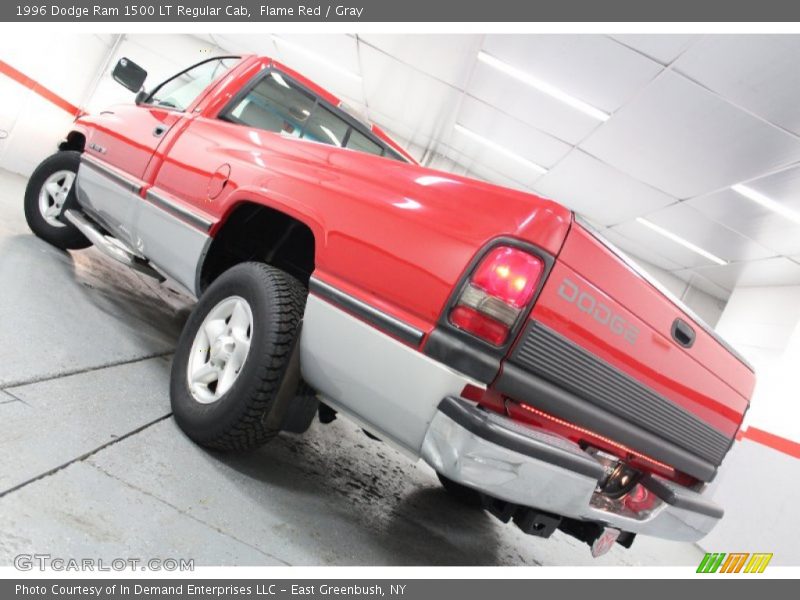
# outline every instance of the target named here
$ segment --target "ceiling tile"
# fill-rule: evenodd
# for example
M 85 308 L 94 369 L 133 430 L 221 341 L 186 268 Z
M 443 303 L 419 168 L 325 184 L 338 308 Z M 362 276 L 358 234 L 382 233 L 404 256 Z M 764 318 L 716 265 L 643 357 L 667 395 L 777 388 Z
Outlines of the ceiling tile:
M 464 165 L 471 171 L 475 173 L 480 173 L 480 178 L 500 185 L 508 185 L 516 189 L 525 189 L 529 191 L 532 184 L 541 174 L 522 163 L 500 157 L 493 151 L 468 139 L 463 139 L 464 135 L 457 132 L 457 144 L 461 149 L 454 147 L 442 142 L 437 145 L 438 150 L 444 155 Z
M 522 183 L 487 166 L 480 163 L 470 156 L 461 153 L 442 143 L 430 166 L 432 168 L 480 180 L 497 185 L 530 193 L 530 189 Z
M 467 168 L 459 162 L 453 159 L 437 153 L 426 166 L 431 169 L 459 175 L 465 175 L 467 172 Z
M 775 255 L 776 253 L 714 221 L 685 203 L 679 203 L 647 215 L 647 220 L 707 251 L 729 262 L 747 260 L 755 260 Z M 662 237 L 657 233 L 653 231 L 653 236 Z
M 278 51 L 272 57 L 338 96 L 343 96 L 363 102 L 363 87 L 360 79 L 343 75 L 340 70 L 332 69 L 330 65 L 335 65 L 349 73 L 360 74 L 357 45 L 354 37 L 342 34 L 332 35 L 315 34 L 317 35 L 283 35 L 272 39 Z
M 675 34 L 624 34 L 611 36 L 617 41 L 665 65 L 670 64 L 702 36 Z
M 753 180 L 747 182 L 747 186 L 751 187 L 764 194 L 770 198 L 793 210 L 800 212 L 800 167 L 796 166 Z
M 525 159 L 548 169 L 570 151 L 571 146 L 480 101 L 468 97 L 463 99 L 457 114 L 456 122 L 471 132 L 492 142 Z M 492 148 L 452 126 L 450 133 L 443 132 L 441 140 L 452 148 L 502 172 L 509 170 L 513 173 L 519 174 L 530 173 L 522 176 L 522 181 L 537 179 L 541 174 L 530 167 Z
M 377 48 L 401 62 L 420 70 L 427 74 L 460 88 L 464 87 L 477 55 L 482 36 L 461 34 L 445 35 L 416 35 L 410 40 L 411 36 L 388 34 L 362 34 L 357 37 L 364 44 Z
M 674 198 L 647 185 L 579 150 L 574 150 L 551 170 L 536 182 L 535 189 L 541 193 L 562 203 L 572 209 L 603 225 L 613 225 L 653 211 L 676 202 Z
M 800 159 L 800 142 L 795 137 L 732 106 L 710 92 L 674 73 L 666 72 L 640 95 L 616 114 L 581 145 L 589 153 L 678 198 L 687 198 L 718 189 Z
M 454 110 L 461 92 L 454 88 L 397 61 L 380 51 L 362 44 L 360 51 L 364 90 L 370 115 L 376 122 L 380 122 L 379 116 L 373 116 L 372 110 L 399 123 L 426 137 L 433 137 L 441 130 L 450 130 L 454 115 Z
M 572 144 L 578 143 L 599 125 L 599 121 L 483 63 L 479 62 L 475 67 L 467 89 L 468 94 L 489 104 L 530 125 Z
M 216 43 L 230 52 L 252 53 L 271 57 L 275 57 L 278 51 L 272 40 L 272 36 L 268 34 L 213 34 L 212 38 L 214 39 Z
M 474 163 L 470 169 L 466 174 L 467 177 L 478 179 L 500 186 L 524 192 L 530 193 L 530 189 L 525 185 L 494 170 L 479 163 Z
M 603 35 L 487 35 L 483 44 L 484 51 L 498 59 L 558 88 L 595 107 L 610 113 L 617 109 L 653 78 L 663 67 Z
M 755 286 L 767 286 L 800 285 L 800 265 L 784 257 L 774 257 L 768 259 L 731 264 L 723 266 L 716 266 L 704 267 L 695 269 L 696 273 L 728 290 L 732 290 L 738 286 L 750 287 Z
M 731 290 L 716 283 L 692 270 L 693 271 L 683 271 L 673 272 L 673 274 L 685 280 L 690 286 L 699 290 L 718 299 L 725 301 L 730 297 Z
M 685 268 L 711 265 L 715 264 L 708 259 L 669 239 L 658 234 L 647 227 L 634 220 L 617 225 L 606 231 L 612 231 L 617 233 L 647 249 L 651 252 L 665 258 L 673 263 Z M 658 262 L 642 256 L 647 260 L 661 266 Z
M 350 72 L 358 74 L 360 70 L 357 42 L 355 36 L 344 34 L 281 34 L 276 36 L 272 36 L 280 54 L 286 60 L 302 55 L 304 56 L 310 54 Z
M 601 230 L 600 235 L 626 254 L 631 257 L 634 261 L 648 263 L 665 270 L 673 270 L 681 268 L 680 264 L 655 251 L 647 245 L 624 236 L 619 229 L 615 228 Z
M 780 126 L 800 134 L 800 71 L 797 67 L 800 62 L 800 35 L 775 35 L 714 35 L 706 36 L 680 57 L 675 64 L 675 69 L 716 92 L 732 102 L 745 108 Z
M 417 126 L 407 124 L 387 115 L 371 107 L 368 111 L 370 121 L 375 123 L 384 130 L 393 132 L 394 135 L 408 142 L 424 146 L 430 145 L 432 137 L 428 132 L 424 132 Z
M 727 189 L 720 192 L 686 201 L 686 204 L 706 216 L 747 237 L 772 250 L 776 253 L 786 255 L 800 253 L 800 225 L 777 214 L 731 190 Z

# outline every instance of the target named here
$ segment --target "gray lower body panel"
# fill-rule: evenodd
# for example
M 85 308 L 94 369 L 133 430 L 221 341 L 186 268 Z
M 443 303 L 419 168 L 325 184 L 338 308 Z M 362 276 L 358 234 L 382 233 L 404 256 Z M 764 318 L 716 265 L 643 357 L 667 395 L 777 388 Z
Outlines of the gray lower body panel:
M 76 180 L 77 201 L 81 208 L 112 235 L 128 246 L 137 255 L 149 261 L 159 270 L 176 281 L 193 294 L 197 294 L 196 284 L 198 268 L 211 240 L 207 232 L 208 224 L 200 228 L 189 222 L 185 216 L 173 210 L 163 201 L 158 203 L 142 198 L 137 185 L 102 165 L 94 159 L 83 159 Z
M 95 161 L 83 159 L 79 168 L 75 184 L 77 200 L 83 210 L 116 238 L 130 246 L 133 241 L 133 220 L 139 205 L 138 186 L 131 182 L 127 182 L 114 172 Z
M 136 249 L 146 257 L 162 271 L 177 281 L 188 290 L 197 295 L 196 283 L 198 268 L 211 240 L 209 236 L 155 205 L 140 198 L 141 207 L 138 212 L 135 226 L 136 238 Z

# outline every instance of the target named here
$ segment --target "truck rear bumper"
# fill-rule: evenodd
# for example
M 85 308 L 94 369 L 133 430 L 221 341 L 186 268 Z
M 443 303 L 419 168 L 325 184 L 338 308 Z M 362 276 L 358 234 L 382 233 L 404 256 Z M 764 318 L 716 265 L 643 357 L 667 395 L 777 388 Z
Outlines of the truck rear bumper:
M 590 504 L 599 480 L 605 473 L 603 465 L 569 441 L 543 431 L 521 426 L 508 418 L 481 410 L 475 405 L 461 398 L 447 397 L 440 403 L 422 444 L 421 457 L 433 468 L 447 477 L 495 498 L 572 518 L 599 522 L 626 531 L 681 541 L 697 541 L 706 535 L 723 515 L 722 509 L 695 492 L 659 478 L 648 477 L 642 483 L 662 501 L 642 519 L 602 510 Z

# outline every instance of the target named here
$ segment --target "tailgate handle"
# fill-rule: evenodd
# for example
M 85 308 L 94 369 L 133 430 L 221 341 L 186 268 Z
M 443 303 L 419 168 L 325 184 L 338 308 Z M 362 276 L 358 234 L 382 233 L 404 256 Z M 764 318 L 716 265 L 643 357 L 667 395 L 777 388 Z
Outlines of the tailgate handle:
M 696 336 L 694 329 L 687 323 L 678 317 L 673 323 L 671 331 L 673 339 L 681 346 L 689 349 L 694 343 Z

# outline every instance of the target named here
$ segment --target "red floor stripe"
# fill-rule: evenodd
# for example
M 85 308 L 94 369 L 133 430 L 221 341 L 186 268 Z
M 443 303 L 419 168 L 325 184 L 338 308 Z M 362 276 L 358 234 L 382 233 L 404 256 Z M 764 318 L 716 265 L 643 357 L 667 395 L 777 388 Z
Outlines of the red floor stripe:
M 752 427 L 749 427 L 736 438 L 744 438 L 769 447 L 783 453 L 796 458 L 800 458 L 800 443 L 790 440 L 760 429 Z
M 80 109 L 52 91 L 13 67 L 4 61 L 0 60 L 0 73 L 7 76 L 13 80 L 30 89 L 43 98 L 72 115 L 77 116 L 82 112 Z

